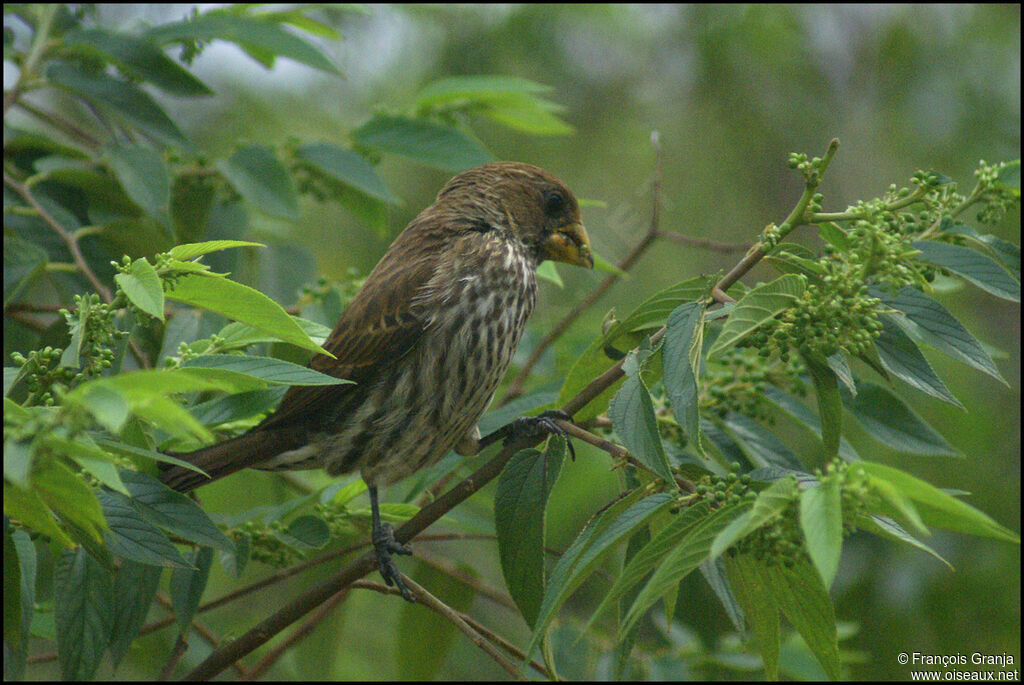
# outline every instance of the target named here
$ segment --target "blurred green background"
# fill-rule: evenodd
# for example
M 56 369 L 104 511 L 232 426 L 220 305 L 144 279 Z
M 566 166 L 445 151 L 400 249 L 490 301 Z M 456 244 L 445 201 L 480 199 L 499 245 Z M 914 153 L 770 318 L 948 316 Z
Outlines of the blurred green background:
M 750 242 L 769 221 L 782 221 L 801 191 L 800 177 L 785 166 L 790 150 L 820 156 L 833 136 L 843 143 L 822 187 L 827 212 L 882 194 L 890 183 L 905 184 L 917 168 L 937 170 L 970 189 L 978 160 L 996 161 L 1020 157 L 1020 7 L 1006 6 L 754 6 L 419 5 L 367 7 L 366 12 L 331 12 L 345 40 L 321 44 L 345 75 L 334 77 L 282 59 L 268 72 L 231 45 L 215 43 L 198 58 L 193 70 L 219 94 L 213 99 L 161 102 L 201 149 L 222 155 L 237 141 L 284 142 L 289 136 L 347 144 L 347 135 L 378 107 L 402 112 L 429 81 L 458 74 L 503 74 L 523 77 L 554 87 L 548 97 L 564 105 L 575 134 L 532 139 L 482 119 L 473 122 L 480 139 L 497 157 L 535 163 L 560 176 L 582 198 L 606 203 L 584 207 L 585 220 L 596 250 L 610 261 L 619 262 L 647 230 L 655 154 L 649 138 L 657 130 L 663 152 L 663 230 L 721 241 Z M 1010 654 L 1020 659 L 1020 549 L 1003 543 L 938 532 L 927 542 L 956 567 L 955 573 L 923 553 L 859 534 L 848 541 L 833 591 L 838 617 L 860 628 L 843 646 L 863 656 L 848 672 L 857 679 L 907 679 L 910 671 L 896 662 L 898 652 Z M 901 395 L 968 457 L 964 460 L 902 456 L 873 443 L 850 421 L 846 427 L 863 457 L 898 465 L 941 486 L 971 491 L 970 502 L 1013 530 L 1020 530 L 1020 308 L 968 286 L 941 299 L 984 343 L 1005 353 L 997 362 L 1011 388 L 936 354 L 928 357 L 969 414 L 899 387 Z M 404 204 L 389 214 L 387 236 L 376 235 L 336 206 L 308 201 L 294 225 L 253 214 L 254 237 L 274 244 L 303 246 L 267 263 L 257 285 L 286 305 L 296 301 L 296 283 L 370 270 L 395 234 L 430 201 L 449 175 L 387 155 L 378 170 Z M 408 617 L 415 609 L 370 593 L 358 593 L 277 666 L 276 677 L 365 679 L 406 677 L 390 659 L 398 647 L 439 654 L 437 646 L 401 631 L 430 630 Z M 562 377 L 575 357 L 599 331 L 601 317 L 613 306 L 621 316 L 652 292 L 682 280 L 729 267 L 739 258 L 662 240 L 541 360 L 529 388 Z M 549 508 L 549 545 L 563 550 L 588 517 L 618 490 L 606 454 L 581 448 L 578 461 L 566 464 Z M 545 332 L 604 276 L 563 268 L 564 291 L 544 282 L 538 306 L 516 360 L 520 365 Z M 731 624 L 696 573 L 684 585 L 676 617 L 710 648 Z M 224 636 L 243 631 L 313 580 L 302 575 L 285 588 L 202 618 Z M 203 499 L 212 510 L 235 511 L 284 494 L 268 477 L 258 474 L 208 487 Z M 495 544 L 484 542 L 416 543 L 417 550 L 473 566 L 491 585 L 502 586 Z M 436 678 L 452 679 L 503 678 L 504 673 L 459 635 Z M 181 18 L 189 6 L 100 5 L 100 23 L 124 29 Z M 565 677 L 599 677 L 607 672 L 606 642 L 584 640 L 565 650 Z M 479 597 L 469 611 L 522 645 L 528 629 L 516 614 Z M 606 585 L 590 582 L 562 612 L 567 631 L 583 617 Z M 452 515 L 469 526 L 488 527 L 487 498 L 477 497 Z M 1014 212 L 990 232 L 1019 244 L 1019 214 Z M 647 677 L 687 677 L 681 666 L 651 666 Z M 210 598 L 238 583 L 215 570 Z M 747 674 L 711 667 L 704 675 L 747 678 Z M 142 651 L 135 676 L 152 673 Z M 762 267 L 747 284 L 771 273 Z M 132 677 L 131 663 L 118 675 Z

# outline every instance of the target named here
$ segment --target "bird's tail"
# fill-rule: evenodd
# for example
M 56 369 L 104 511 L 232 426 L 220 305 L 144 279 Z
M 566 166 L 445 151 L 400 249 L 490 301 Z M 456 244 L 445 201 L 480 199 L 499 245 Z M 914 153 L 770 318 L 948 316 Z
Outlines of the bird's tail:
M 300 432 L 293 430 L 256 430 L 222 442 L 187 453 L 166 452 L 170 456 L 185 461 L 203 470 L 206 475 L 185 467 L 163 463 L 161 467 L 166 469 L 160 474 L 160 481 L 178 492 L 186 492 L 246 468 L 255 466 L 281 453 L 302 446 L 304 439 Z

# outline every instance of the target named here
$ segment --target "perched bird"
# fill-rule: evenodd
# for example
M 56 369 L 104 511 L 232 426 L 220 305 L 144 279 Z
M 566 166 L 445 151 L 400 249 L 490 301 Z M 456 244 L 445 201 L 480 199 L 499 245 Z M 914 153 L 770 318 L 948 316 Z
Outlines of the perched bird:
M 523 163 L 501 162 L 484 165 L 458 174 L 445 185 L 432 205 L 419 214 L 394 241 L 345 311 L 323 347 L 336 356 L 317 355 L 309 362 L 312 369 L 356 383 L 331 386 L 291 387 L 276 410 L 246 434 L 187 454 L 175 454 L 206 471 L 210 478 L 180 466 L 168 468 L 160 479 L 183 492 L 247 467 L 269 470 L 323 468 L 332 475 L 358 470 L 368 486 L 372 512 L 372 539 L 382 577 L 411 597 L 389 555 L 411 553 L 394 539 L 392 527 L 379 521 L 378 490 L 436 462 L 451 449 L 470 455 L 489 443 L 522 430 L 559 432 L 550 415 L 518 420 L 482 439 L 476 425 L 510 362 L 536 299 L 536 265 L 547 259 L 591 268 L 594 263 L 575 197 L 560 180 L 540 168 Z

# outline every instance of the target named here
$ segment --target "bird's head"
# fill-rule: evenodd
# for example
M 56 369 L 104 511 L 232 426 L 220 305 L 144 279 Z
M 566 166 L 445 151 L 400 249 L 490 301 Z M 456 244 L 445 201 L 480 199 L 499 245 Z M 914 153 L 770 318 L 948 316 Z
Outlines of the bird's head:
M 512 235 L 533 252 L 538 261 L 551 260 L 589 268 L 593 267 L 593 258 L 587 233 L 582 223 L 578 202 L 573 194 L 559 179 L 539 167 L 517 162 L 497 162 L 470 169 L 452 178 L 438 195 L 438 201 L 458 205 L 470 230 L 499 230 Z

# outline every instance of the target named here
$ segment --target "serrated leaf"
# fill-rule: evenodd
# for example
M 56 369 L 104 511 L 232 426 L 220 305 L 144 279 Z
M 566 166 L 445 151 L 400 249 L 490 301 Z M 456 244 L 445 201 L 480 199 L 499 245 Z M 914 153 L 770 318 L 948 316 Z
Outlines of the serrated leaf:
M 132 507 L 129 498 L 114 492 L 101 492 L 97 495 L 103 509 L 109 528 L 105 533 L 105 542 L 111 553 L 129 560 L 148 565 L 189 568 L 177 549 L 159 529 L 147 521 Z
M 673 415 L 686 433 L 690 443 L 701 453 L 700 440 L 698 400 L 699 390 L 699 372 L 703 339 L 703 321 L 704 307 L 702 302 L 693 302 L 678 306 L 669 317 L 666 326 L 666 333 L 662 350 L 664 386 L 672 407 Z
M 144 312 L 164 322 L 164 294 L 162 281 L 153 266 L 144 258 L 139 258 L 132 263 L 130 269 L 127 273 L 117 273 L 114 278 L 120 288 L 132 303 Z
M 984 254 L 968 248 L 934 241 L 917 241 L 911 244 L 922 253 L 918 259 L 947 269 L 961 276 L 986 291 L 998 297 L 1020 303 L 1020 284 L 996 261 Z
M 61 462 L 54 459 L 45 459 L 38 462 L 31 479 L 34 490 L 48 507 L 61 515 L 97 542 L 101 541 L 103 532 L 107 527 L 100 504 L 96 498 L 95 492 L 69 468 Z
M 841 482 L 837 475 L 833 474 L 825 477 L 816 487 L 809 487 L 802 492 L 800 498 L 800 525 L 804 535 L 807 552 L 827 588 L 831 586 L 837 572 L 841 553 L 843 536 L 843 525 L 841 503 Z
M 885 369 L 890 373 L 904 381 L 916 389 L 965 410 L 961 402 L 953 395 L 935 372 L 915 342 L 899 328 L 890 315 L 879 314 L 878 319 L 883 326 L 880 336 L 876 339 L 874 346 Z
M 787 274 L 765 284 L 760 285 L 752 289 L 736 302 L 723 329 L 709 351 L 708 356 L 712 358 L 733 346 L 754 330 L 794 304 L 806 288 L 804 277 L 792 274 Z
M 130 646 L 145 623 L 149 608 L 157 593 L 162 568 L 138 563 L 130 560 L 123 560 L 114 577 L 113 586 L 113 594 L 118 600 L 114 606 L 113 624 L 109 649 L 113 667 L 116 669 L 128 652 Z
M 69 548 L 75 544 L 57 523 L 55 516 L 36 493 L 9 484 L 5 481 L 3 488 L 3 510 L 6 516 L 16 519 L 29 528 L 46 536 L 61 546 Z
M 855 398 L 846 393 L 842 395 L 843 403 L 858 422 L 872 437 L 893 449 L 913 454 L 944 456 L 962 456 L 962 454 L 926 423 L 899 398 L 887 389 L 871 382 L 862 381 L 857 384 L 859 392 Z
M 194 357 L 185 361 L 180 368 L 199 368 L 220 369 L 252 376 L 273 384 L 311 386 L 354 384 L 353 381 L 337 378 L 294 363 L 269 357 L 216 354 L 211 354 Z
M 962 501 L 926 482 L 892 467 L 870 462 L 859 463 L 871 477 L 887 481 L 897 488 L 901 494 L 916 503 L 916 507 L 926 525 L 1015 543 L 1019 543 L 1019 536 L 993 520 L 987 515 Z
M 213 523 L 204 511 L 186 496 L 172 490 L 156 479 L 140 472 L 122 469 L 119 474 L 132 495 L 131 504 L 144 519 L 153 524 L 200 545 L 209 545 L 226 552 L 234 552 L 234 545 Z
M 633 456 L 670 485 L 675 483 L 658 428 L 652 400 L 640 373 L 635 350 L 623 365 L 627 378 L 609 405 L 608 413 L 616 433 Z
M 299 324 L 278 304 L 259 291 L 227 279 L 209 277 L 197 274 L 190 274 L 179 277 L 166 293 L 167 298 L 218 313 L 240 322 L 246 323 L 279 339 L 305 349 L 331 356 L 327 351 L 313 342 Z
M 689 529 L 677 546 L 662 560 L 651 577 L 638 594 L 619 627 L 620 635 L 629 632 L 645 611 L 659 599 L 669 587 L 677 584 L 708 557 L 712 543 L 718 533 L 736 518 L 744 513 L 749 505 L 741 503 L 723 507 Z
M 495 526 L 502 570 L 508 590 L 528 625 L 533 626 L 536 621 L 544 594 L 545 579 L 544 566 L 545 517 L 547 499 L 560 471 L 565 454 L 565 440 L 552 440 L 547 452 L 531 449 L 519 451 L 511 458 L 499 478 L 494 505 Z
M 769 681 L 778 680 L 779 649 L 780 645 L 779 620 L 779 609 L 773 595 L 769 590 L 767 581 L 763 576 L 762 563 L 747 555 L 724 558 L 724 564 L 733 595 L 742 609 L 750 636 L 762 658 L 765 671 L 765 680 Z
M 792 568 L 780 565 L 764 567 L 763 577 L 767 580 L 767 592 L 771 593 L 779 607 L 810 649 L 830 679 L 836 680 L 840 678 L 838 642 L 833 604 L 819 575 L 809 563 L 799 559 Z
M 1020 247 L 991 234 L 979 234 L 974 228 L 964 225 L 956 225 L 950 220 L 944 220 L 940 227 L 941 232 L 963 235 L 982 245 L 992 253 L 996 258 L 1011 274 L 1015 280 L 1020 281 L 1021 265 Z
M 113 623 L 114 600 L 109 573 L 80 546 L 77 550 L 67 550 L 58 557 L 54 573 L 54 616 L 56 631 L 58 659 L 63 680 L 71 681 L 87 681 L 92 679 L 107 647 Z
M 974 336 L 947 310 L 938 302 L 912 287 L 904 286 L 897 295 L 892 295 L 880 290 L 872 290 L 871 295 L 880 298 L 886 305 L 904 313 L 905 317 L 893 316 L 889 318 L 906 332 L 917 337 L 936 349 L 977 369 L 982 371 L 1006 384 L 991 358 Z
M 368 122 L 352 132 L 353 139 L 360 144 L 383 153 L 397 154 L 429 166 L 452 172 L 458 172 L 493 161 L 494 157 L 476 141 L 458 129 L 429 121 L 398 116 L 379 114 Z
M 910 534 L 894 520 L 888 517 L 877 515 L 858 517 L 857 524 L 860 529 L 885 537 L 898 542 L 903 542 L 926 552 L 947 566 L 951 571 L 955 571 L 954 566 L 931 548 Z
M 238 192 L 257 209 L 276 217 L 287 219 L 296 219 L 299 215 L 297 195 L 293 179 L 271 149 L 260 145 L 248 145 L 239 147 L 228 159 L 217 160 L 216 166 Z
M 231 248 L 240 247 L 267 247 L 264 244 L 255 242 L 234 240 L 216 240 L 196 243 L 183 244 L 174 246 L 168 253 L 172 258 L 179 260 L 190 260 L 202 255 Z

